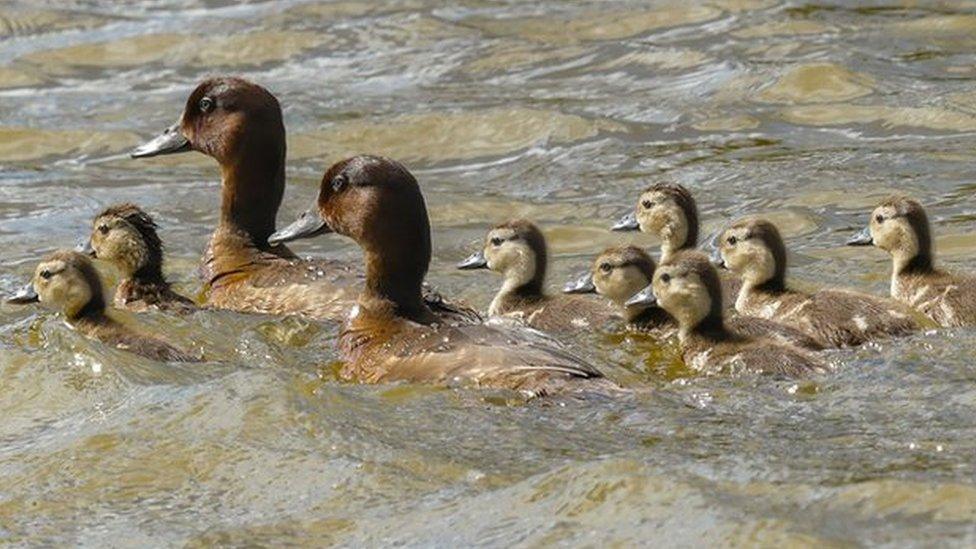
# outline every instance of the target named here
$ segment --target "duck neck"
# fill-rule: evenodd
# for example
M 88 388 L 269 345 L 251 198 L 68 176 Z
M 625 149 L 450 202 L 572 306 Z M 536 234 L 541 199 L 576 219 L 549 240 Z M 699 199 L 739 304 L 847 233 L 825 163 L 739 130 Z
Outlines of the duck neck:
M 221 165 L 222 177 L 221 210 L 220 223 L 222 227 L 246 234 L 255 247 L 263 250 L 269 248 L 267 239 L 275 230 L 276 217 L 283 195 L 285 184 L 285 151 L 283 143 L 280 147 L 247 147 L 240 157 L 245 160 Z
M 161 265 L 157 262 L 147 262 L 132 272 L 126 273 L 125 278 L 135 284 L 142 286 L 168 286 L 163 274 Z
M 65 319 L 72 325 L 82 325 L 97 326 L 107 324 L 111 322 L 109 318 L 105 313 L 105 305 L 103 300 L 98 297 L 94 297 L 79 309 L 75 310 L 64 310 Z
M 711 314 L 694 326 L 682 325 L 679 331 L 679 339 L 683 342 L 693 337 L 702 337 L 711 340 L 721 340 L 729 338 L 729 333 L 724 323 L 724 318 L 720 315 Z
M 424 324 L 431 324 L 435 319 L 433 314 L 424 301 L 422 295 L 422 286 L 430 256 L 429 237 L 426 248 L 426 255 L 420 252 L 421 246 L 402 245 L 383 249 L 365 249 L 366 273 L 366 284 L 359 301 L 361 307 L 375 314 L 388 314 Z
M 661 246 L 661 256 L 660 261 L 667 261 L 676 253 L 682 250 L 694 247 L 694 243 L 690 241 L 688 228 L 685 223 L 675 222 L 666 225 L 661 234 L 662 243 Z
M 504 313 L 506 303 L 514 301 L 528 301 L 544 299 L 544 291 L 545 265 L 540 266 L 537 261 L 532 270 L 522 268 L 505 273 L 504 283 L 491 303 L 488 311 L 489 315 L 494 316 Z

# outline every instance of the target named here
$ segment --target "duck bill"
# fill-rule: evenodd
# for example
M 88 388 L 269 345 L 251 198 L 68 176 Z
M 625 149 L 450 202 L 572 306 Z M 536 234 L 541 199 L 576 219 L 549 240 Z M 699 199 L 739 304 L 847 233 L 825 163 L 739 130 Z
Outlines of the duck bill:
M 653 288 L 649 285 L 626 301 L 625 305 L 629 307 L 634 306 L 653 307 L 657 306 L 657 300 L 653 292 Z
M 7 303 L 14 304 L 23 304 L 38 303 L 40 300 L 38 295 L 34 288 L 32 283 L 28 283 L 17 292 L 7 299 Z
M 727 269 L 727 266 L 723 257 L 719 249 L 715 249 L 712 253 L 710 257 L 711 263 L 716 267 L 720 269 Z
M 277 231 L 268 238 L 268 243 L 272 246 L 301 239 L 310 238 L 323 234 L 332 232 L 326 223 L 320 216 L 316 210 L 311 209 L 304 212 L 292 223 L 283 229 Z
M 865 228 L 850 238 L 845 244 L 849 246 L 869 246 L 873 245 L 873 238 L 871 235 L 869 228 Z
M 467 270 L 484 269 L 488 268 L 488 262 L 482 250 L 472 254 L 462 261 L 458 263 L 456 267 L 461 270 Z
M 580 274 L 576 279 L 569 282 L 563 287 L 563 292 L 567 294 L 592 294 L 597 293 L 595 285 L 593 281 L 592 274 L 589 272 Z
M 636 214 L 632 212 L 624 216 L 611 226 L 611 230 L 614 231 L 621 232 L 636 231 L 640 229 L 639 223 L 636 218 Z
M 75 251 L 90 257 L 94 258 L 98 257 L 94 249 L 90 238 L 86 238 L 79 243 L 75 248 Z
M 192 149 L 189 141 L 183 134 L 180 128 L 180 124 L 177 123 L 164 130 L 161 134 L 149 141 L 139 146 L 130 153 L 131 158 L 144 158 L 179 153 L 188 152 Z

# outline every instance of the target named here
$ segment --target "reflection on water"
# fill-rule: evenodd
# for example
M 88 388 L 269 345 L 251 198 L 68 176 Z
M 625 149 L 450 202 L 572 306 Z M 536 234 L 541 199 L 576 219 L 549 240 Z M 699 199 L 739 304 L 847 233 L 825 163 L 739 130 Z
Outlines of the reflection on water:
M 976 24 L 972 2 L 804 4 L 741 0 L 705 2 L 387 2 L 213 2 L 201 0 L 136 0 L 126 4 L 13 0 L 0 5 L 0 291 L 18 287 L 43 252 L 77 242 L 95 212 L 114 200 L 135 200 L 157 216 L 169 255 L 167 270 L 180 291 L 195 294 L 197 259 L 216 216 L 219 186 L 216 166 L 201 154 L 131 162 L 126 150 L 174 121 L 195 81 L 227 71 L 259 81 L 280 96 L 289 133 L 289 186 L 281 219 L 305 208 L 327 163 L 353 152 L 372 152 L 401 158 L 419 176 L 429 199 L 436 247 L 430 277 L 438 288 L 484 307 L 500 281 L 455 271 L 452 265 L 479 244 L 487 226 L 511 215 L 531 217 L 545 228 L 553 250 L 551 288 L 586 266 L 602 247 L 626 241 L 656 247 L 655 239 L 606 231 L 646 184 L 667 177 L 695 190 L 708 236 L 736 217 L 765 211 L 788 237 L 797 284 L 847 285 L 884 293 L 889 265 L 882 253 L 840 247 L 878 199 L 893 191 L 909 192 L 929 204 L 944 264 L 974 270 L 976 219 L 972 209 Z M 622 401 L 516 405 L 507 396 L 407 386 L 359 387 L 336 380 L 335 325 L 208 311 L 188 318 L 119 314 L 121 321 L 205 354 L 208 362 L 190 367 L 158 364 L 88 342 L 47 312 L 1 305 L 0 315 L 0 541 L 27 545 L 132 543 L 204 546 L 251 543 L 464 545 L 469 544 L 758 544 L 973 543 L 976 512 L 976 375 L 972 363 L 976 332 L 943 330 L 827 356 L 838 372 L 803 382 L 696 378 L 677 358 L 673 346 L 623 332 L 589 335 L 571 345 L 638 393 Z M 356 247 L 334 236 L 296 246 L 300 254 L 358 258 Z M 100 264 L 109 283 L 118 275 Z

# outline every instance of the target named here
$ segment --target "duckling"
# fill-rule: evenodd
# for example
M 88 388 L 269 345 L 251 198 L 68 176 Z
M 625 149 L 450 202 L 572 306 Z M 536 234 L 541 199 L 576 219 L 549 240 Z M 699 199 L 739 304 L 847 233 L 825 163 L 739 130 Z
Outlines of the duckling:
M 766 337 L 744 334 L 726 325 L 723 316 L 721 286 L 717 272 L 705 255 L 694 251 L 684 251 L 672 255 L 668 261 L 662 263 L 655 272 L 652 284 L 627 301 L 627 305 L 660 306 L 678 321 L 679 328 L 678 335 L 682 346 L 684 361 L 688 366 L 707 373 L 746 371 L 795 377 L 827 370 L 825 364 L 801 348 Z
M 919 311 L 938 324 L 944 327 L 971 326 L 976 324 L 976 276 L 971 274 L 951 273 L 938 268 L 934 265 L 935 255 L 929 221 L 922 205 L 916 200 L 902 196 L 894 196 L 883 201 L 873 210 L 869 226 L 848 241 L 848 245 L 857 246 L 873 245 L 889 253 L 893 260 L 893 267 L 890 288 L 891 297 Z
M 627 304 L 631 298 L 652 283 L 656 265 L 647 253 L 634 246 L 609 247 L 594 262 L 590 275 L 567 285 L 564 291 L 576 293 L 597 293 L 608 298 L 620 308 L 630 329 L 652 333 L 662 338 L 673 336 L 678 328 L 676 321 L 662 308 L 641 303 Z M 811 350 L 820 350 L 824 347 L 815 339 L 795 328 L 778 322 L 752 316 L 737 315 L 727 321 L 728 326 L 735 331 L 746 335 L 763 336 Z
M 610 228 L 614 231 L 639 231 L 658 236 L 661 240 L 661 261 L 667 261 L 675 253 L 682 250 L 695 248 L 699 237 L 699 217 L 697 205 L 691 193 L 681 184 L 666 182 L 661 182 L 650 186 L 641 194 L 635 211 L 626 215 Z
M 578 294 L 595 293 L 607 298 L 619 308 L 629 328 L 637 331 L 653 333 L 663 338 L 675 334 L 676 325 L 673 320 L 663 309 L 641 305 L 626 305 L 627 300 L 649 284 L 655 269 L 655 262 L 645 251 L 635 246 L 627 245 L 606 248 L 594 261 L 591 270 L 577 280 L 569 283 L 564 288 L 564 292 Z
M 679 183 L 659 182 L 647 188 L 640 196 L 635 211 L 623 217 L 610 228 L 614 231 L 639 231 L 655 235 L 661 240 L 661 254 L 660 261 L 667 261 L 673 254 L 683 250 L 695 249 L 698 243 L 700 228 L 698 207 L 694 198 L 688 189 Z M 734 277 L 720 276 L 724 295 L 728 301 L 738 294 L 740 281 Z M 724 306 L 731 307 L 731 300 Z
M 8 299 L 8 303 L 23 304 L 39 302 L 62 313 L 67 323 L 87 337 L 129 352 L 159 361 L 194 362 L 200 360 L 158 339 L 136 333 L 107 316 L 102 284 L 96 270 L 87 256 L 76 251 L 62 250 L 46 256 L 37 267 L 31 282 L 16 295 Z
M 325 320 L 341 320 L 355 301 L 355 287 L 362 278 L 350 265 L 337 261 L 307 261 L 298 259 L 287 247 L 267 241 L 275 230 L 275 220 L 285 189 L 286 142 L 281 107 L 276 97 L 263 87 L 240 78 L 218 77 L 201 82 L 187 99 L 180 121 L 152 140 L 136 148 L 130 155 L 134 158 L 146 158 L 161 155 L 198 151 L 215 159 L 220 165 L 222 178 L 219 222 L 205 251 L 200 273 L 205 284 L 206 304 L 212 307 L 244 312 L 285 315 L 291 314 Z
M 829 347 L 855 346 L 876 339 L 907 334 L 919 328 L 908 312 L 897 303 L 847 289 L 824 289 L 811 294 L 790 288 L 786 283 L 787 255 L 783 240 L 776 226 L 767 220 L 756 218 L 737 221 L 722 233 L 717 251 L 717 263 L 742 278 L 742 285 L 735 303 L 736 310 L 742 314 L 770 319 L 795 327 Z
M 490 316 L 519 316 L 530 326 L 547 332 L 566 332 L 575 331 L 595 325 L 603 325 L 614 316 L 613 311 L 602 303 L 574 296 L 562 295 L 553 296 L 545 293 L 545 281 L 548 255 L 545 237 L 535 224 L 519 219 L 505 222 L 493 227 L 486 236 L 483 250 L 474 253 L 456 266 L 461 270 L 488 269 L 504 275 L 504 283 L 487 309 Z
M 191 312 L 197 308 L 193 301 L 173 291 L 162 272 L 163 246 L 157 232 L 157 226 L 150 215 L 134 204 L 122 203 L 108 207 L 95 217 L 90 236 L 83 249 L 95 258 L 111 262 L 123 276 L 115 292 L 114 307 L 139 312 L 154 309 L 182 313 Z
M 339 348 L 345 363 L 339 375 L 347 379 L 372 384 L 399 380 L 444 385 L 466 384 L 478 387 L 509 388 L 534 396 L 568 392 L 615 391 L 620 389 L 589 364 L 560 349 L 533 330 L 449 320 L 426 305 L 420 289 L 431 258 L 430 226 L 425 202 L 416 179 L 401 164 L 383 157 L 359 156 L 336 163 L 324 174 L 318 198 L 318 211 L 323 227 L 310 226 L 305 216 L 273 238 L 299 239 L 329 230 L 353 239 L 365 252 L 366 284 L 339 338 Z

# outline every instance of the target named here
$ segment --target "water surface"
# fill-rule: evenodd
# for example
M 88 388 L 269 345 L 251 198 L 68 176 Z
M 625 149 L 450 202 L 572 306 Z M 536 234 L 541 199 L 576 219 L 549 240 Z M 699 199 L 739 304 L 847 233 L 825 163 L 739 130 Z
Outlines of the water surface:
M 117 3 L 11 0 L 0 5 L 0 289 L 7 292 L 26 280 L 40 254 L 78 241 L 96 210 L 116 201 L 134 200 L 157 216 L 168 251 L 167 273 L 185 293 L 197 292 L 196 262 L 217 216 L 219 176 L 214 162 L 198 154 L 134 162 L 125 153 L 175 120 L 190 89 L 206 75 L 231 73 L 256 80 L 280 97 L 289 134 L 289 185 L 280 219 L 288 221 L 310 201 L 324 168 L 344 155 L 367 152 L 396 156 L 419 177 L 430 205 L 436 249 L 429 279 L 443 291 L 485 307 L 500 280 L 487 273 L 457 273 L 452 265 L 473 250 L 487 226 L 509 215 L 529 217 L 544 227 L 555 255 L 550 282 L 555 287 L 606 245 L 629 241 L 656 247 L 654 239 L 608 233 L 607 225 L 630 208 L 643 186 L 666 177 L 691 187 L 701 206 L 707 234 L 743 214 L 765 212 L 781 224 L 793 254 L 792 277 L 802 284 L 846 285 L 883 294 L 889 265 L 881 252 L 842 247 L 876 201 L 896 189 L 926 202 L 946 266 L 973 270 L 976 118 L 976 1 L 795 3 L 731 0 L 698 3 L 542 1 L 249 2 L 150 0 Z M 0 314 L 0 541 L 21 544 L 145 545 L 296 544 L 526 545 L 636 543 L 810 545 L 976 543 L 976 332 L 945 330 L 828 355 L 837 372 L 801 382 L 695 378 L 674 359 L 674 349 L 616 331 L 584 338 L 573 347 L 639 394 L 619 401 L 520 404 L 506 395 L 441 390 L 418 386 L 357 386 L 335 380 L 334 325 L 212 311 L 188 319 L 120 314 L 124 321 L 205 353 L 212 361 L 193 368 L 154 363 L 85 341 L 51 313 L 2 305 Z M 356 247 L 334 235 L 294 246 L 300 254 L 358 259 Z

